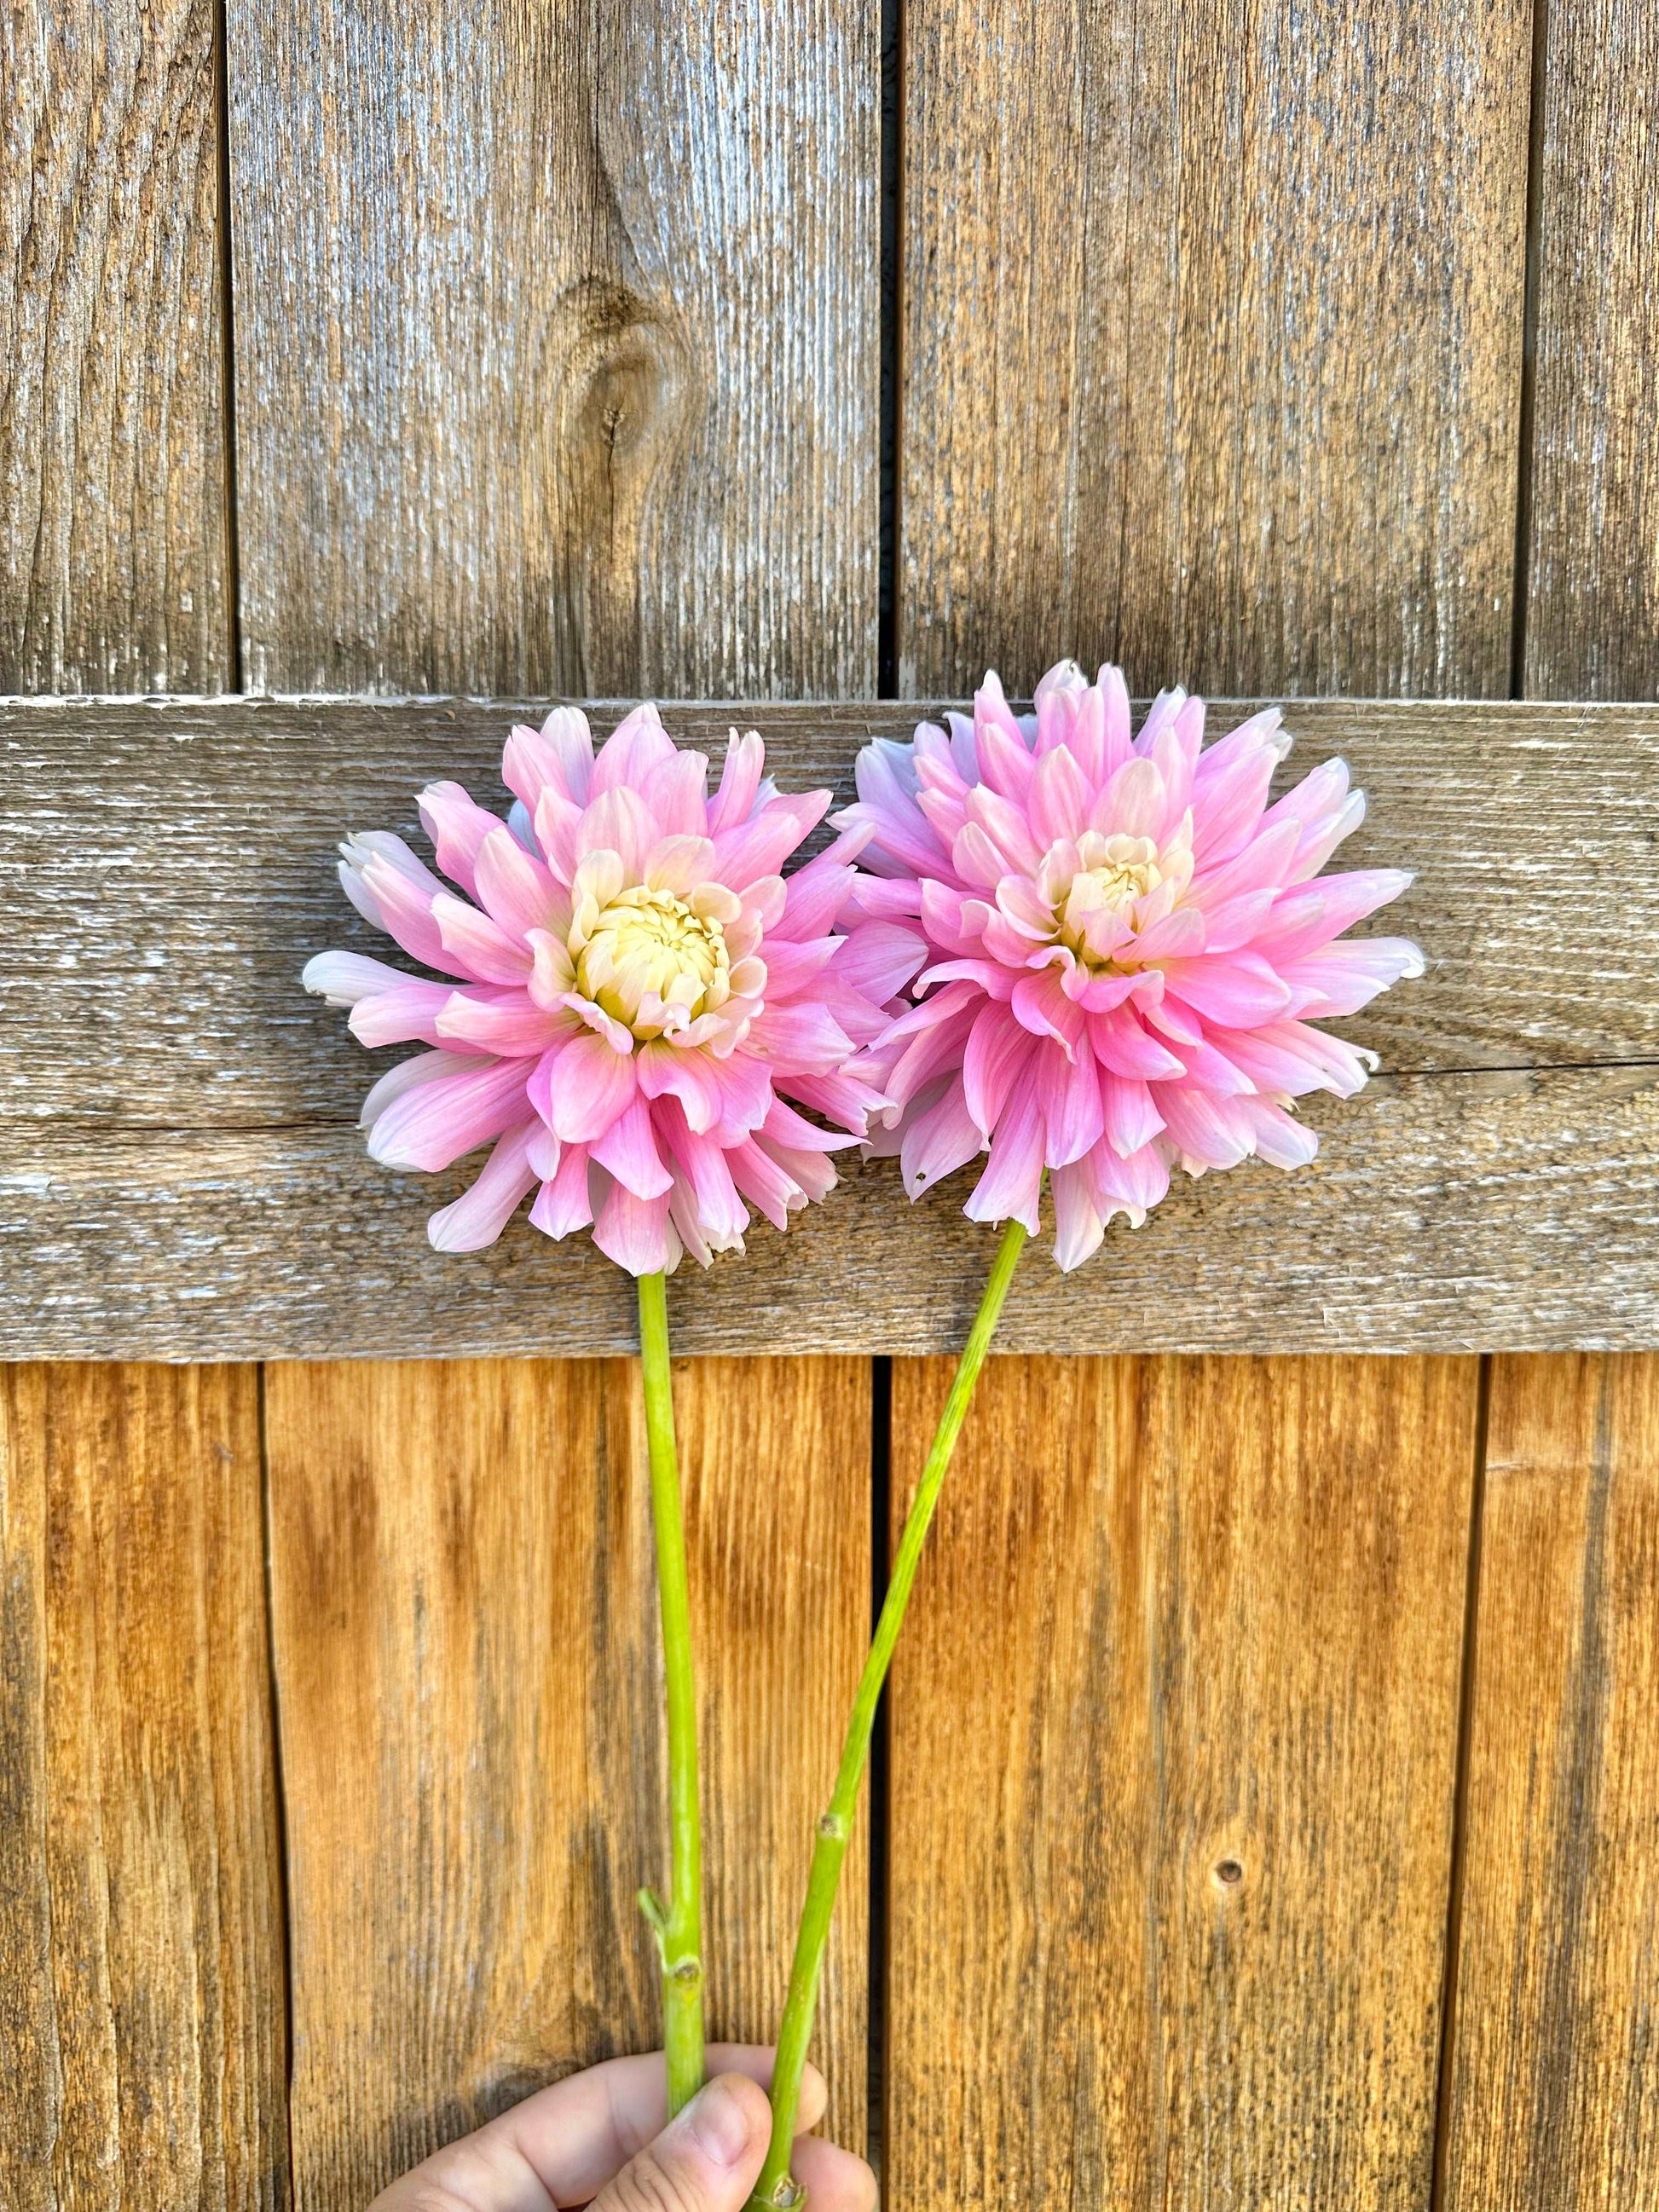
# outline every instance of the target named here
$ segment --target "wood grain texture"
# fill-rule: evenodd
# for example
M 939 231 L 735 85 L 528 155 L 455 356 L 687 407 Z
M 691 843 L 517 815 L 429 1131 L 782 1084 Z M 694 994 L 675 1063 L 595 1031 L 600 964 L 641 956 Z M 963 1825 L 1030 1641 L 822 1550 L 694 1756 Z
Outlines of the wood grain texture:
M 1378 1079 L 1356 1101 L 1313 1109 L 1324 1144 L 1316 1164 L 1287 1178 L 1258 1164 L 1176 1188 L 1139 1232 L 1115 1224 L 1103 1256 L 1066 1278 L 1041 1253 L 1024 1272 L 999 1341 L 1027 1351 L 1635 1348 L 1659 1345 L 1659 1069 L 1638 1069 Z M 484 1254 L 437 1256 L 425 1237 L 428 1212 L 459 1192 L 464 1170 L 435 1178 L 392 1176 L 368 1162 L 355 1130 L 178 1134 L 55 1133 L 0 1176 L 0 1355 L 203 1358 L 608 1352 L 633 1348 L 636 1324 L 628 1285 L 585 1238 L 557 1247 L 520 1221 Z M 971 1185 L 964 1174 L 912 1210 L 890 1164 L 853 1161 L 828 1202 L 797 1217 L 787 1238 L 759 1227 L 744 1255 L 676 1277 L 675 1346 L 684 1354 L 959 1350 L 990 1261 L 992 1239 L 958 1212 Z
M 0 686 L 14 690 L 213 690 L 228 681 L 224 429 L 214 7 L 205 0 L 60 0 L 59 5 L 8 7 L 0 21 Z
M 1659 1359 L 1576 1356 L 1497 1361 L 1492 1374 L 1469 1767 L 1467 1856 L 1455 2003 L 1445 2203 L 1449 2212 L 1544 2212 L 1555 2206 L 1613 2209 L 1644 2201 L 1659 2171 L 1655 2019 L 1659 2016 L 1659 1787 L 1653 1753 L 1659 1686 Z
M 1654 208 L 1659 191 L 1659 19 L 1644 0 L 1578 0 L 1547 9 L 1537 238 L 1537 304 L 1524 673 L 1528 696 L 1642 698 L 1659 691 L 1659 472 L 1655 466 L 1653 423 L 1659 416 L 1659 269 L 1654 252 Z
M 678 0 L 627 0 L 343 10 L 312 0 L 277 8 L 228 0 L 241 546 L 248 681 L 256 687 L 449 691 L 748 689 L 782 696 L 873 689 L 878 528 L 878 15 L 848 0 L 750 0 L 714 12 Z
M 971 685 L 988 662 L 1021 687 L 1063 654 L 1122 661 L 1133 684 L 1501 696 L 1509 678 L 1523 325 L 1530 0 L 1384 7 L 1333 0 L 1289 11 L 1228 0 L 1194 9 L 1166 0 L 1025 7 L 1015 0 L 917 0 L 907 9 L 900 679 L 906 692 Z
M 642 1408 L 630 1363 L 492 1361 L 438 1365 L 273 1366 L 267 1376 L 276 1660 L 285 1789 L 295 1996 L 293 2113 L 296 2197 L 311 2212 L 357 2212 L 374 2190 L 437 2146 L 562 2070 L 658 2041 L 656 1964 L 634 1892 L 667 1877 L 666 1790 Z M 677 1364 L 675 1382 L 702 1681 L 712 2030 L 760 2039 L 772 2034 L 811 1837 L 868 1621 L 868 1373 L 860 1363 L 778 1360 L 735 1373 L 720 1362 Z M 863 2142 L 866 1946 L 861 1842 L 832 1957 L 823 2051 L 835 2088 L 830 2124 L 847 2141 Z
M 274 2212 L 288 2204 L 282 1937 L 263 1590 L 258 1402 L 252 1369 L 14 1367 L 0 1377 L 0 2199 L 10 2212 L 112 2212 L 128 2205 Z
M 1019 2205 L 1420 2212 L 1429 2197 L 1478 1370 L 1473 1360 L 1000 1360 L 988 1363 L 946 1489 L 892 1686 L 889 2192 L 908 2212 Z M 949 1382 L 943 1361 L 894 1370 L 895 1513 L 902 1512 Z

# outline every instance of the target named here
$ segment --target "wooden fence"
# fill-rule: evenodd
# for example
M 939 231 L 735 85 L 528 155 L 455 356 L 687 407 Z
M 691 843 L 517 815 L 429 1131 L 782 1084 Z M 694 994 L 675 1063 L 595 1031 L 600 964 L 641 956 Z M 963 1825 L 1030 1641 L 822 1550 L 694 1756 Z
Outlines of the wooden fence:
M 789 761 L 843 776 L 856 738 L 904 709 L 772 704 L 961 694 L 991 662 L 1018 689 L 1064 651 L 1226 695 L 1300 695 L 1303 746 L 1346 749 L 1380 799 L 1373 850 L 1424 860 L 1412 914 L 1435 966 L 1375 1021 L 1390 1078 L 1326 1126 L 1322 1166 L 1270 1191 L 1254 1169 L 1182 1195 L 1064 1287 L 1036 1255 L 947 1492 L 834 1946 L 822 2042 L 836 2132 L 876 2152 L 892 2206 L 1523 2212 L 1644 2205 L 1659 2186 L 1659 1178 L 1655 750 L 1659 690 L 1659 16 L 1638 0 L 1330 0 L 1267 11 L 1237 0 L 750 0 L 431 1 L 17 0 L 0 26 L 0 687 L 20 695 L 168 693 L 162 703 L 4 705 L 8 1068 L 0 1104 L 0 2203 L 356 2212 L 392 2172 L 555 2071 L 655 2037 L 654 1975 L 630 1899 L 665 1850 L 642 1431 L 623 1302 L 608 1271 L 519 1234 L 479 1261 L 422 1261 L 422 1195 L 363 1164 L 349 1125 L 360 1069 L 292 979 L 337 922 L 325 850 L 454 757 L 481 788 L 502 710 L 230 693 L 744 697 Z M 941 1192 L 910 1219 L 875 1169 L 811 1224 L 674 1291 L 703 1694 L 716 2027 L 769 2033 L 816 1812 L 895 1516 L 920 1467 L 982 1247 Z

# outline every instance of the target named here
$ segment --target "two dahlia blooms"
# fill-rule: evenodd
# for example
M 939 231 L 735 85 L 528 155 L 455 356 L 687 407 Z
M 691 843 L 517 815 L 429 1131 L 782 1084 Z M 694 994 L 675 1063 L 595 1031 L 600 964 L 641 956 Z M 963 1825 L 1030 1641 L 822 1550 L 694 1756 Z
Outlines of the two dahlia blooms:
M 631 712 L 596 754 L 585 716 L 566 708 L 508 739 L 502 773 L 515 800 L 505 824 L 451 782 L 432 785 L 418 801 L 441 875 L 386 832 L 350 838 L 340 876 L 355 906 L 440 981 L 343 951 L 313 959 L 305 982 L 343 1006 L 363 1044 L 422 1043 L 371 1089 L 362 1112 L 372 1155 L 392 1167 L 436 1170 L 489 1143 L 489 1157 L 467 1191 L 431 1218 L 432 1243 L 449 1252 L 489 1244 L 531 1193 L 530 1223 L 556 1238 L 581 1230 L 638 1281 L 641 1363 L 663 1632 L 672 1861 L 669 1899 L 641 1893 L 659 1945 L 670 2109 L 678 2112 L 703 2080 L 701 1848 L 694 1672 L 663 1279 L 681 1257 L 740 1248 L 752 1206 L 781 1229 L 791 1210 L 828 1195 L 841 1148 L 898 1153 L 910 1197 L 984 1155 L 965 1211 L 1005 1233 L 900 1540 L 828 1808 L 818 1822 L 774 2069 L 772 2139 L 751 2204 L 799 2205 L 790 2169 L 795 2119 L 831 1916 L 880 1694 L 944 1476 L 1020 1252 L 1050 1183 L 1059 1265 L 1080 1265 L 1117 1212 L 1141 1224 L 1178 1165 L 1194 1176 L 1256 1156 L 1285 1169 L 1311 1159 L 1317 1140 L 1290 1109 L 1308 1091 L 1360 1090 L 1368 1056 L 1311 1024 L 1352 1012 L 1422 960 L 1404 939 L 1339 940 L 1410 880 L 1397 871 L 1318 873 L 1364 811 L 1340 761 L 1323 764 L 1273 805 L 1268 787 L 1288 744 L 1276 713 L 1259 714 L 1205 750 L 1201 701 L 1163 694 L 1136 735 L 1119 671 L 1090 685 L 1069 662 L 1042 679 L 1032 715 L 1015 716 L 992 675 L 965 715 L 865 749 L 836 842 L 786 877 L 781 871 L 824 816 L 830 795 L 782 796 L 764 776 L 760 738 L 733 732 L 714 796 L 704 757 L 677 749 L 650 705 Z
M 1205 750 L 1202 701 L 1165 692 L 1134 735 L 1121 674 L 1107 667 L 1091 686 L 1069 662 L 1043 678 L 1032 715 L 1015 716 L 993 674 L 965 715 L 865 749 L 836 842 L 787 878 L 781 871 L 824 816 L 830 795 L 781 796 L 765 775 L 759 736 L 732 733 L 715 793 L 704 756 L 676 748 L 652 705 L 635 709 L 596 753 L 585 715 L 566 708 L 508 738 L 502 775 L 515 800 L 505 824 L 453 783 L 434 783 L 418 801 L 441 875 L 390 832 L 362 833 L 345 844 L 340 878 L 357 910 L 441 981 L 337 951 L 308 963 L 306 986 L 345 1007 L 363 1044 L 423 1043 L 371 1089 L 362 1113 L 372 1156 L 392 1167 L 434 1171 L 489 1142 L 493 1150 L 470 1189 L 431 1219 L 432 1243 L 451 1252 L 489 1244 L 532 1190 L 530 1223 L 556 1239 L 588 1226 L 605 1253 L 639 1277 L 740 1247 L 753 1207 L 775 1224 L 835 1185 L 831 1154 L 854 1143 L 898 1155 L 911 1197 L 985 1153 L 966 1212 L 1036 1230 L 1045 1170 L 1054 1194 L 1056 1261 L 1071 1269 L 1093 1252 L 1115 1212 L 1142 1223 L 1178 1165 L 1194 1176 L 1255 1156 L 1284 1169 L 1311 1160 L 1318 1140 L 1288 1109 L 1312 1090 L 1351 1096 L 1365 1083 L 1367 1054 L 1310 1024 L 1354 1012 L 1422 961 L 1405 939 L 1336 940 L 1410 881 L 1392 869 L 1318 875 L 1364 811 L 1341 761 L 1326 763 L 1271 805 L 1269 780 L 1290 744 L 1275 711 L 1255 715 Z

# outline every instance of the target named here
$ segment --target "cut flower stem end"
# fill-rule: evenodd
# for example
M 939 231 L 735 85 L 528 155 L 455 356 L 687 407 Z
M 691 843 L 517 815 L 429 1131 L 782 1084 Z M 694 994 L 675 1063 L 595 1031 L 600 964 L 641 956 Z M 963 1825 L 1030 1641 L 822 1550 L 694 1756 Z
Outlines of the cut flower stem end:
M 701 1948 L 702 1868 L 696 1688 L 682 1506 L 674 1426 L 665 1276 L 658 1272 L 638 1278 L 642 1376 L 665 1676 L 671 1820 L 671 1889 L 666 1905 L 647 1889 L 640 1893 L 641 1907 L 654 1932 L 661 1963 L 663 2021 L 670 2114 L 678 2114 L 704 2083 L 703 1971 Z
M 805 2203 L 805 2194 L 788 2172 L 801 2085 L 814 2023 L 818 1990 L 839 1879 L 853 1828 L 878 1701 L 901 1630 L 937 1501 L 1028 1231 L 1020 1222 L 1008 1221 L 900 1539 L 889 1586 L 853 1705 L 832 1799 L 818 1824 L 781 2026 L 771 2097 L 773 2125 L 768 2155 L 750 2203 L 751 2212 L 781 2212 Z

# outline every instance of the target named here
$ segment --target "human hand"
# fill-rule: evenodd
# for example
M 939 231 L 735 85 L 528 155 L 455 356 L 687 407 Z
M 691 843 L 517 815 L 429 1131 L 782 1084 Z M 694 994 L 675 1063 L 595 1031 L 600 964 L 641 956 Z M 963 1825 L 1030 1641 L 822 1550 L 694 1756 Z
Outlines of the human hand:
M 767 2047 L 715 2045 L 707 2051 L 711 2080 L 673 2123 L 667 2124 L 665 2071 L 661 2054 L 611 2060 L 549 2086 L 473 2133 L 444 2148 L 377 2197 L 368 2212 L 550 2212 L 550 2209 L 592 2205 L 592 2212 L 742 2212 L 761 2169 L 769 2135 L 770 2111 L 764 2091 L 770 2085 L 774 2053 Z M 810 2212 L 874 2212 L 878 2192 L 865 2160 L 822 2139 L 803 2134 L 795 2142 L 791 2170 L 809 2195 Z M 815 2126 L 828 2100 L 823 2076 L 809 2065 L 802 2087 L 799 2117 L 803 2129 Z

